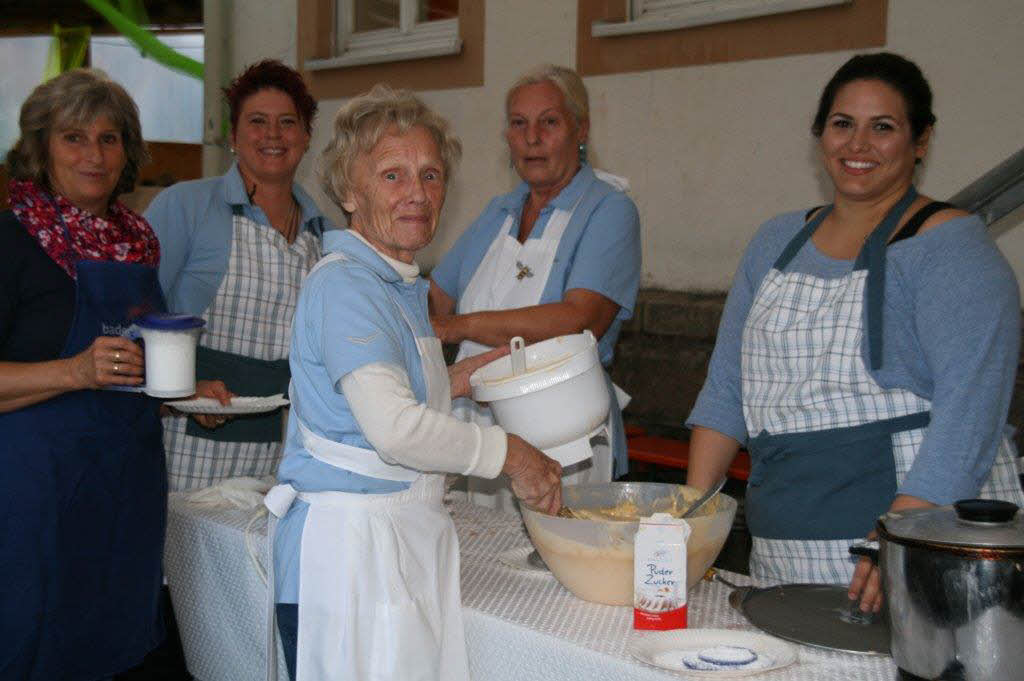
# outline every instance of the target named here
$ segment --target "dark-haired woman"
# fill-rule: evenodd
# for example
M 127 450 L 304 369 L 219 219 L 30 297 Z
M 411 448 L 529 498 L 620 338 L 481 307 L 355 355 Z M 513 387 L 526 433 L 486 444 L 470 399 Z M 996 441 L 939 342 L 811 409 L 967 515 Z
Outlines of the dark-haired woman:
M 136 106 L 124 89 L 98 71 L 76 68 L 35 88 L 20 110 L 20 138 L 8 155 L 11 208 L 0 215 L 0 450 L 0 679 L 27 681 L 96 681 L 135 666 L 163 637 L 158 601 L 166 514 L 166 480 L 157 400 L 139 392 L 118 390 L 142 384 L 143 353 L 124 333 L 138 315 L 164 309 L 156 268 L 160 254 L 158 242 L 147 222 L 115 199 L 132 188 L 146 155 Z
M 287 391 L 290 325 L 302 279 L 319 258 L 326 220 L 308 194 L 295 181 L 295 172 L 309 146 L 311 126 L 317 106 L 297 71 L 270 59 L 249 67 L 225 89 L 231 110 L 231 142 L 236 161 L 224 176 L 176 184 L 159 194 L 145 212 L 164 249 L 159 278 L 171 310 L 200 316 L 206 320 L 197 355 L 197 378 L 214 381 L 204 395 L 225 400 L 231 395 L 268 395 Z M 207 486 L 227 477 L 268 475 L 275 470 L 280 458 L 282 434 L 281 411 L 265 415 L 234 418 L 166 416 L 164 422 L 170 488 L 176 490 Z
M 913 186 L 914 166 L 924 158 L 934 123 L 929 85 L 916 65 L 897 55 L 882 53 L 854 57 L 838 70 L 823 92 L 813 127 L 834 192 L 832 205 L 780 215 L 763 225 L 746 251 L 728 299 L 706 383 L 688 420 L 693 430 L 688 483 L 704 488 L 722 475 L 742 442 L 753 458 L 747 495 L 747 521 L 754 539 L 750 574 L 762 582 L 850 583 L 849 594 L 865 610 L 877 610 L 881 603 L 878 572 L 848 556 L 848 545 L 872 531 L 876 517 L 887 511 L 946 504 L 958 499 L 979 496 L 1024 502 L 1005 425 L 1018 359 L 1020 324 L 1018 285 L 1009 266 L 977 217 L 918 194 Z

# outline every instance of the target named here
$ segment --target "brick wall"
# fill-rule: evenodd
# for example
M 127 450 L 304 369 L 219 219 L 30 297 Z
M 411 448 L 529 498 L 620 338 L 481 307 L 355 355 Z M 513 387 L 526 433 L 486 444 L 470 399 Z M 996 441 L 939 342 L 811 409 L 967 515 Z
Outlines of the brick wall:
M 647 289 L 640 292 L 634 317 L 624 328 L 617 346 L 613 374 L 614 381 L 632 395 L 633 399 L 625 412 L 626 422 L 642 425 L 655 434 L 679 437 L 687 436 L 683 424 L 703 384 L 725 299 L 725 293 L 691 293 Z M 1023 451 L 1021 431 L 1024 421 L 1024 371 L 1018 371 L 1015 392 L 1008 421 L 1018 429 L 1017 447 Z

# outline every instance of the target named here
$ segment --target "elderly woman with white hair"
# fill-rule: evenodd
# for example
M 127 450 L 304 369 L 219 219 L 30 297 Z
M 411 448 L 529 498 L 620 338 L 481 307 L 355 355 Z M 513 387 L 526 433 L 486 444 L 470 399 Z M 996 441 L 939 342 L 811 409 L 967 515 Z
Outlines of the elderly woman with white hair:
M 496 426 L 482 427 L 450 416 L 451 398 L 468 393 L 469 373 L 501 352 L 491 352 L 447 368 L 427 315 L 427 284 L 413 258 L 434 237 L 450 174 L 461 150 L 445 121 L 410 93 L 379 86 L 344 105 L 335 119 L 333 136 L 323 155 L 325 193 L 348 214 L 350 229 L 324 234 L 324 256 L 307 277 L 298 300 L 290 351 L 292 409 L 277 485 L 265 501 L 278 521 L 273 531 L 275 610 L 288 668 L 293 679 L 469 679 L 461 615 L 458 544 L 451 518 L 441 504 L 445 472 L 493 478 L 504 472 L 521 501 L 551 514 L 560 508 L 560 466 L 538 450 Z
M 443 343 L 460 343 L 458 358 L 470 357 L 521 335 L 528 344 L 589 329 L 597 339 L 602 365 L 609 367 L 622 323 L 632 315 L 639 284 L 641 258 L 639 218 L 635 204 L 625 193 L 626 181 L 592 168 L 587 162 L 587 143 L 590 123 L 587 91 L 578 73 L 565 67 L 545 65 L 532 69 L 516 81 L 506 94 L 506 138 L 512 163 L 523 182 L 510 193 L 494 198 L 431 273 L 430 301 L 434 328 Z M 609 442 L 595 444 L 593 460 L 568 468 L 564 483 L 606 482 L 627 472 L 627 453 L 620 409 L 612 407 L 608 422 Z M 509 507 L 511 495 L 491 481 L 468 480 L 471 500 L 494 507 Z M 489 408 L 465 398 L 456 404 L 456 412 L 479 423 L 494 423 Z

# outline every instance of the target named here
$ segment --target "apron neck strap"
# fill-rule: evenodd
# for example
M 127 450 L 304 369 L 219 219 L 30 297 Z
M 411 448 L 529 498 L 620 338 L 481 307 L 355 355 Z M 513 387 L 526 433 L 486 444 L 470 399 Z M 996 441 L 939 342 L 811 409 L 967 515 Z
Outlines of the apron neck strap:
M 915 187 L 910 186 L 907 191 L 901 198 L 888 212 L 876 228 L 868 235 L 855 263 L 854 269 L 871 268 L 874 259 L 880 252 L 884 258 L 885 246 L 905 212 L 918 196 Z
M 867 238 L 855 264 L 855 269 L 864 269 L 868 264 L 868 258 L 869 246 L 880 241 L 884 245 L 888 241 L 888 237 L 894 230 L 900 219 L 918 195 L 915 187 L 910 186 L 906 193 L 889 211 L 883 219 Z M 791 240 L 775 261 L 773 268 L 782 271 L 789 264 L 803 246 L 833 209 L 833 205 L 827 205 L 817 212 Z
M 782 271 L 796 255 L 818 227 L 831 212 L 833 207 L 832 204 L 824 207 L 811 219 L 804 226 L 787 245 L 774 263 L 773 268 Z
M 887 242 L 903 215 L 918 196 L 916 189 L 911 185 L 902 198 L 892 207 L 878 227 L 869 235 L 855 264 L 855 269 L 867 268 L 866 294 L 866 323 L 869 346 L 869 364 L 871 370 L 879 370 L 882 365 L 883 341 L 883 308 L 885 287 Z

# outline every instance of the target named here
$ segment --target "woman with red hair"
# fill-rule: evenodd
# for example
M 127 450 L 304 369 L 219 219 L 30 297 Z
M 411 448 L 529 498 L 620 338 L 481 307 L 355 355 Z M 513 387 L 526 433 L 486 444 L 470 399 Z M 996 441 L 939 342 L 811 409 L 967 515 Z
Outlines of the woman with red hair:
M 311 126 L 318 106 L 298 73 L 279 61 L 266 60 L 250 66 L 224 90 L 230 106 L 231 147 L 236 160 L 224 176 L 179 183 L 158 194 L 145 213 L 157 234 L 164 254 L 160 268 L 160 282 L 171 309 L 206 319 L 197 354 L 197 378 L 211 381 L 200 395 L 219 398 L 225 405 L 232 395 L 268 395 L 287 392 L 290 326 L 302 278 L 321 256 L 321 235 L 329 224 L 312 199 L 295 181 L 296 170 L 309 146 Z M 269 414 L 234 418 L 210 415 L 187 419 L 177 414 L 164 417 L 169 483 L 173 491 L 207 486 L 227 477 L 265 475 L 274 472 L 281 454 L 282 415 L 279 409 Z

